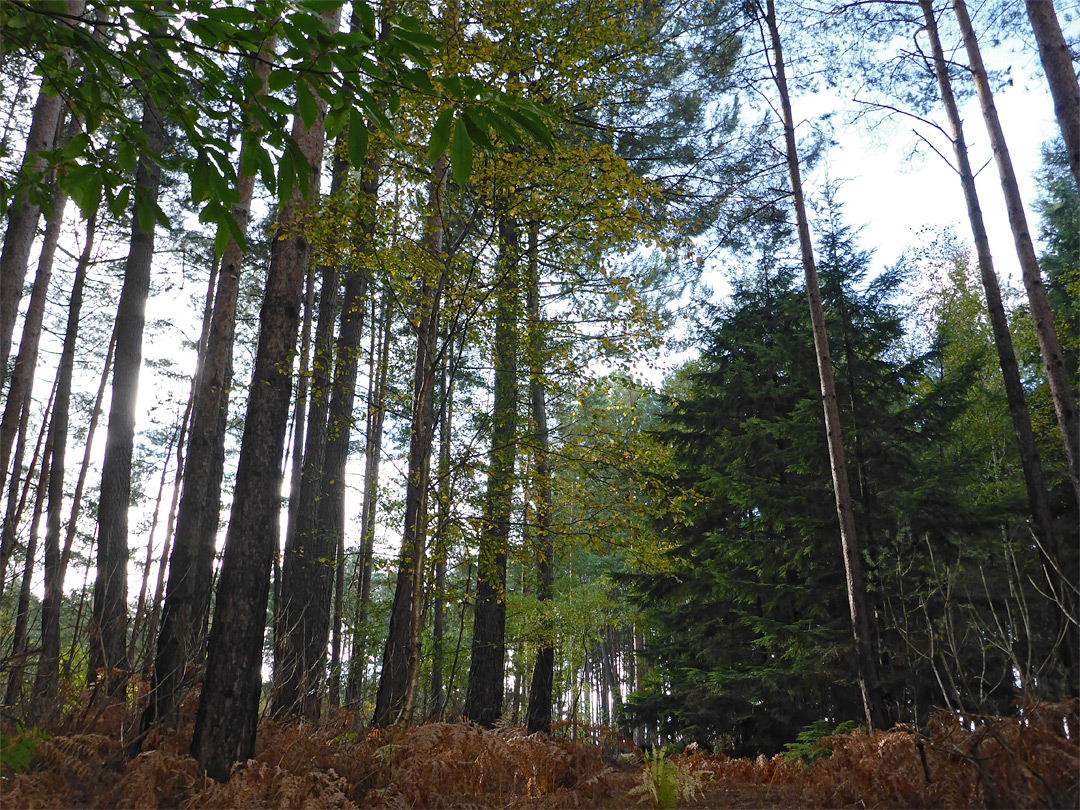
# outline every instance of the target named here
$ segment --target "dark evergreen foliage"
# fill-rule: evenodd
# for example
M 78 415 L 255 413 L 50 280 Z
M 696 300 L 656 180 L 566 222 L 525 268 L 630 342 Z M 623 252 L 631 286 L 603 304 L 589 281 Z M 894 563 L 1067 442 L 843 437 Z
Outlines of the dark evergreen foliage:
M 729 303 L 712 309 L 712 327 L 704 330 L 701 365 L 688 373 L 687 394 L 670 398 L 655 439 L 673 448 L 678 474 L 666 485 L 697 494 L 687 522 L 665 524 L 675 562 L 669 573 L 628 575 L 636 599 L 660 628 L 646 655 L 655 662 L 650 683 L 630 701 L 637 721 L 656 723 L 671 737 L 720 745 L 741 754 L 777 752 L 807 724 L 822 719 L 835 723 L 862 716 L 849 632 L 843 570 L 836 528 L 814 353 L 804 298 L 793 271 L 769 248 L 753 271 L 737 281 Z M 960 540 L 986 536 L 993 510 L 961 502 L 959 482 L 974 471 L 965 454 L 945 452 L 952 422 L 962 409 L 971 366 L 944 377 L 932 375 L 934 351 L 913 357 L 905 348 L 903 312 L 893 299 L 905 280 L 898 268 L 867 281 L 870 256 L 831 210 L 819 246 L 821 276 L 858 522 L 876 622 L 874 641 L 891 710 L 903 720 L 916 720 L 941 699 L 932 663 L 926 655 L 949 603 L 932 585 L 942 569 L 977 552 Z M 1013 693 L 1005 662 L 999 656 L 979 690 L 1002 710 Z M 981 644 L 951 650 L 958 660 L 984 653 Z

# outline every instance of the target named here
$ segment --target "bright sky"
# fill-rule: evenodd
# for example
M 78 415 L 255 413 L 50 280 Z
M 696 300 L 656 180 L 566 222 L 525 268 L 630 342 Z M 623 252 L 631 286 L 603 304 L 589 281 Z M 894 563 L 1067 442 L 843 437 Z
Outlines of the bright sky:
M 905 116 L 886 121 L 870 137 L 861 126 L 837 127 L 836 137 L 840 144 L 830 155 L 829 170 L 834 179 L 845 181 L 839 195 L 850 223 L 862 225 L 862 245 L 875 249 L 878 266 L 892 265 L 906 249 L 917 246 L 919 229 L 952 225 L 958 236 L 970 243 L 972 237 L 958 175 L 915 134 L 914 130 L 931 142 L 940 153 L 955 162 L 949 140 L 930 126 Z M 1038 192 L 1035 176 L 1040 167 L 1042 144 L 1059 133 L 1050 94 L 1036 54 L 1001 46 L 982 53 L 989 70 L 1011 68 L 1013 85 L 995 92 L 995 100 L 1026 209 L 1032 236 L 1037 239 L 1039 220 L 1034 205 Z M 978 172 L 976 183 L 998 276 L 1019 285 L 1019 269 L 998 175 L 978 101 L 973 95 L 960 108 L 973 168 Z M 948 132 L 948 122 L 943 111 L 931 115 L 934 121 Z M 858 105 L 838 99 L 842 109 L 851 110 Z M 809 182 L 821 184 L 823 178 L 819 171 Z M 911 159 L 911 150 L 917 145 L 919 153 Z

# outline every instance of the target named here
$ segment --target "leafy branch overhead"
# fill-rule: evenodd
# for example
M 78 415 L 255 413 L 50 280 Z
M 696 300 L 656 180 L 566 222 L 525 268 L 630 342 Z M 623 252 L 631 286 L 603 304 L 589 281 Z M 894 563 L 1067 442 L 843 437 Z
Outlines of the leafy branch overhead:
M 46 152 L 44 165 L 27 166 L 13 179 L 0 180 L 0 208 L 5 209 L 21 191 L 48 212 L 52 200 L 48 177 L 55 171 L 60 189 L 69 194 L 86 217 L 103 203 L 113 216 L 122 216 L 135 196 L 140 218 L 169 226 L 169 219 L 157 203 L 135 194 L 132 171 L 140 155 L 187 177 L 200 220 L 244 245 L 244 238 L 230 212 L 236 201 L 238 135 L 247 149 L 242 173 L 255 174 L 284 203 L 295 186 L 306 190 L 310 179 L 307 164 L 290 132 L 290 118 L 296 111 L 307 128 L 316 122 L 319 96 L 327 105 L 325 129 L 331 139 L 348 126 L 348 148 L 351 164 L 360 166 L 367 148 L 369 128 L 394 139 L 392 117 L 405 93 L 441 98 L 446 107 L 431 132 L 429 153 L 432 161 L 449 147 L 455 175 L 463 184 L 471 174 L 474 151 L 490 149 L 493 136 L 515 144 L 536 143 L 550 149 L 549 113 L 537 103 L 520 99 L 466 76 L 437 76 L 430 57 L 443 44 L 410 15 L 391 16 L 379 33 L 375 11 L 365 3 L 353 3 L 353 28 L 331 31 L 323 16 L 332 3 L 269 0 L 251 8 L 218 4 L 210 0 L 120 1 L 80 15 L 66 14 L 64 3 L 5 0 L 0 9 L 5 51 L 34 57 L 46 92 L 63 97 L 83 129 L 63 146 Z M 162 153 L 149 149 L 135 100 L 146 93 L 171 129 L 170 143 Z M 265 94 L 251 66 L 256 59 L 272 62 Z M 256 127 L 239 126 L 248 117 Z M 218 236 L 218 253 L 226 243 Z

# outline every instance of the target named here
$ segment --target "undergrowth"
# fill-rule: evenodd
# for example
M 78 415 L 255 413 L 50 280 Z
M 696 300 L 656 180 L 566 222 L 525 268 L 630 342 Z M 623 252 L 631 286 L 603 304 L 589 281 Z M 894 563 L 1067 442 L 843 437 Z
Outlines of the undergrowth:
M 0 803 L 4 808 L 252 808 L 366 808 L 859 807 L 872 808 L 1077 807 L 1080 746 L 1065 733 L 1066 719 L 1076 717 L 1079 702 L 1022 705 L 1008 718 L 938 714 L 923 732 L 897 728 L 889 732 L 809 735 L 799 742 L 812 751 L 830 749 L 830 755 L 734 759 L 693 748 L 671 756 L 661 749 L 649 755 L 633 750 L 612 755 L 615 739 L 608 733 L 582 733 L 579 740 L 530 734 L 509 725 L 487 730 L 470 724 L 433 723 L 407 728 L 367 730 L 355 716 L 339 710 L 317 725 L 261 722 L 255 759 L 239 764 L 226 785 L 205 778 L 188 752 L 196 695 L 186 699 L 178 729 L 152 731 L 135 757 L 128 751 L 138 715 L 122 705 L 88 712 L 47 729 L 5 728 Z

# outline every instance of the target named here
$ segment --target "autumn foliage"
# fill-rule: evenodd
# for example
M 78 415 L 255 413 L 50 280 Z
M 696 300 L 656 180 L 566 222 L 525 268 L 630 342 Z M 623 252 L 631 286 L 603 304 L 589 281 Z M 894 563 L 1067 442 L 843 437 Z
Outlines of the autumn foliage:
M 679 754 L 644 753 L 607 730 L 562 728 L 553 738 L 506 725 L 490 730 L 466 723 L 431 723 L 414 727 L 371 730 L 358 725 L 356 716 L 340 711 L 319 725 L 280 724 L 265 719 L 260 726 L 256 758 L 238 765 L 228 783 L 218 784 L 204 777 L 187 751 L 195 700 L 189 695 L 179 728 L 168 732 L 154 731 L 142 742 L 142 752 L 132 757 L 131 733 L 138 715 L 116 706 L 71 720 L 72 730 L 21 732 L 33 737 L 33 752 L 20 768 L 6 756 L 1 798 L 4 808 L 63 808 L 79 806 L 109 808 L 249 808 L 675 807 L 856 807 L 879 808 L 1072 807 L 1080 806 L 1080 747 L 1065 725 L 1075 729 L 1078 701 L 1020 706 L 1015 717 L 1001 718 L 938 713 L 922 733 L 907 729 L 826 737 L 820 742 L 833 752 L 808 764 L 795 758 L 734 759 L 692 748 Z M 8 730 L 6 746 L 21 738 Z

